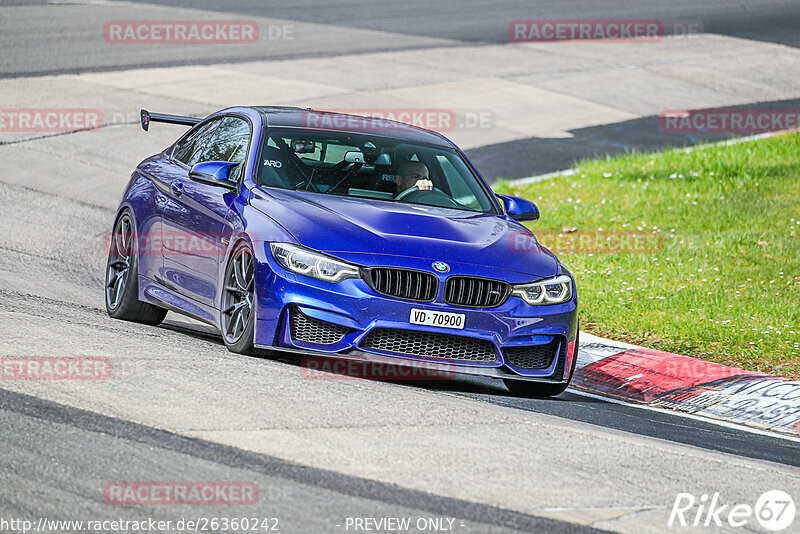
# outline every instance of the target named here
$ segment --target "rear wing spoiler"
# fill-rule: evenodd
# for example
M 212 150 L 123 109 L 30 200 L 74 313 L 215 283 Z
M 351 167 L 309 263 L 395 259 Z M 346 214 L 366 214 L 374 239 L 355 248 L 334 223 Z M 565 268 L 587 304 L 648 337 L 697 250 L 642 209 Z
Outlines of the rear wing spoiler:
M 142 109 L 140 113 L 141 115 L 141 123 L 143 130 L 148 131 L 149 127 L 151 121 L 192 126 L 202 121 L 202 118 L 201 118 L 155 113 Z

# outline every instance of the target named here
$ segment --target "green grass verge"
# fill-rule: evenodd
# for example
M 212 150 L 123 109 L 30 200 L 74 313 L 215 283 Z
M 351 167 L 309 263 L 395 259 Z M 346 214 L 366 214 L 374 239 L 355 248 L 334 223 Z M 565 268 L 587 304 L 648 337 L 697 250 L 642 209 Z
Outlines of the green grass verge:
M 640 154 L 580 162 L 578 174 L 523 186 L 500 182 L 495 191 L 530 198 L 540 207 L 541 220 L 528 224 L 543 244 L 555 252 L 575 277 L 579 293 L 581 325 L 584 331 L 653 348 L 782 376 L 800 378 L 800 134 L 791 134 L 727 146 L 701 146 L 690 152 L 677 149 L 660 153 Z

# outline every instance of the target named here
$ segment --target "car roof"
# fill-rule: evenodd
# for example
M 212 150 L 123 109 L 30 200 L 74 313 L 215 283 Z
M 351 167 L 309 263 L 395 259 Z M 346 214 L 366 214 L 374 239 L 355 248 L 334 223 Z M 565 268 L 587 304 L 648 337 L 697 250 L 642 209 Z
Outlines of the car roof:
M 446 147 L 454 147 L 454 144 L 442 135 L 436 132 L 400 122 L 379 118 L 369 118 L 357 115 L 304 108 L 281 106 L 260 106 L 251 108 L 263 114 L 269 126 L 311 129 L 380 135 L 413 142 L 419 142 Z

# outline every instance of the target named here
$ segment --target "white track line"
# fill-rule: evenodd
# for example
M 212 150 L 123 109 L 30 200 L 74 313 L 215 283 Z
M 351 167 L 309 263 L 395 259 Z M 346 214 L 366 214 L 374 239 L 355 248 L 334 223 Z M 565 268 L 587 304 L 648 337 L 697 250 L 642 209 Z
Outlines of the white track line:
M 750 433 L 784 440 L 800 444 L 800 437 L 795 437 L 774 431 L 764 430 L 715 418 L 705 415 L 700 415 L 642 404 L 628 402 L 618 399 L 587 392 L 570 387 L 566 391 L 579 395 L 594 399 L 601 400 L 616 404 L 682 417 L 705 422 L 728 428 Z

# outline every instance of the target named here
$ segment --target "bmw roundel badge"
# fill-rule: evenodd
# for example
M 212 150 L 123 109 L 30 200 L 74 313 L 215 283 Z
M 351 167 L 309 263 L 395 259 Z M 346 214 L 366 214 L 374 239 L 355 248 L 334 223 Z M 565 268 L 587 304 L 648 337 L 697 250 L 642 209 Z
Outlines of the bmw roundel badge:
M 440 261 L 432 262 L 432 266 L 437 272 L 441 273 L 445 273 L 449 272 L 450 268 L 448 264 Z

